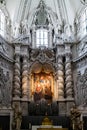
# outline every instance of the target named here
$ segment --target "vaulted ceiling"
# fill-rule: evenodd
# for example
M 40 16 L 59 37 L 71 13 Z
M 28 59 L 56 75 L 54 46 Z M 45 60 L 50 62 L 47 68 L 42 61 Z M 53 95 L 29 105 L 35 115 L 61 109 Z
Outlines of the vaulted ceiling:
M 68 23 L 72 25 L 76 16 L 77 13 L 82 9 L 83 5 L 81 1 L 83 0 L 43 0 L 47 6 L 51 8 L 53 11 L 54 12 L 56 13 L 60 22 L 60 24 L 62 20 L 66 21 L 66 23 Z M 10 15 L 11 21 L 14 22 L 18 22 L 24 19 L 26 19 L 27 15 L 29 18 L 29 16 L 35 9 L 38 5 L 40 1 L 41 0 L 6 0 L 6 7 Z

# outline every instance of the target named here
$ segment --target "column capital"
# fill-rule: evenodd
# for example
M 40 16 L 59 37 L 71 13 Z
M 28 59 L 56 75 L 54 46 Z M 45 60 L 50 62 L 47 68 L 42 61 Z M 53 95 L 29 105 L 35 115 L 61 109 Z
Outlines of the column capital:
M 72 54 L 70 53 L 66 53 L 65 56 L 66 62 L 71 62 Z
M 20 53 L 15 53 L 14 56 L 16 57 L 20 56 Z
M 62 60 L 63 59 L 63 55 L 58 55 L 57 58 L 57 60 Z
M 62 55 L 58 55 L 57 58 L 57 63 L 59 63 L 63 64 L 63 56 Z
M 58 55 L 57 58 L 62 58 L 63 57 L 62 53 L 61 55 Z

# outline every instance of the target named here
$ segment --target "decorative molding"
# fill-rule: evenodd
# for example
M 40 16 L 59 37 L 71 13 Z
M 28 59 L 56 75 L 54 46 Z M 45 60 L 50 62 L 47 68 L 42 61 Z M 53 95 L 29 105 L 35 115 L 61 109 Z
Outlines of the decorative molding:
M 9 62 L 8 60 L 3 58 L 4 57 L 0 57 L 0 66 L 5 69 L 10 70 L 12 67 L 13 69 L 13 62 Z
M 0 36 L 0 55 L 5 59 L 11 62 L 13 62 L 13 48 L 11 44 L 7 42 L 2 38 Z
M 30 42 L 31 37 L 30 39 L 31 36 L 27 34 L 22 34 L 24 35 L 20 35 L 17 39 L 16 37 L 12 42 L 15 44 L 13 45 L 17 44 L 21 44 L 20 45 L 22 44 L 25 45 L 29 45 L 31 41 Z
M 30 60 L 32 61 L 36 61 L 36 60 L 42 63 L 44 63 L 50 61 L 51 62 L 55 60 L 55 54 L 53 50 L 49 49 L 45 49 L 41 50 L 42 49 L 35 49 L 37 50 L 33 49 L 32 48 L 30 55 Z

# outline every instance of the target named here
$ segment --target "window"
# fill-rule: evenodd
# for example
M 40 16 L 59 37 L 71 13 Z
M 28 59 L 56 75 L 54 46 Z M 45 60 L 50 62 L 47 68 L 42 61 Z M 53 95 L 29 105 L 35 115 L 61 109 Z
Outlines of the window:
M 44 29 L 38 29 L 36 32 L 36 47 L 43 46 L 48 47 L 48 30 Z
M 0 9 L 0 33 L 3 37 L 4 35 L 4 28 L 5 18 L 4 14 Z

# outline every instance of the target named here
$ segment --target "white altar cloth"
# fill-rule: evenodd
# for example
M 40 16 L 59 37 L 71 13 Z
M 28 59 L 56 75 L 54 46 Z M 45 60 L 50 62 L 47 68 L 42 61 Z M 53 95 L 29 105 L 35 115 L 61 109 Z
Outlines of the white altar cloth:
M 40 125 L 38 126 L 32 126 L 32 130 L 37 130 L 37 128 L 62 128 L 62 126 L 56 126 L 52 125 L 54 126 L 50 125 Z

